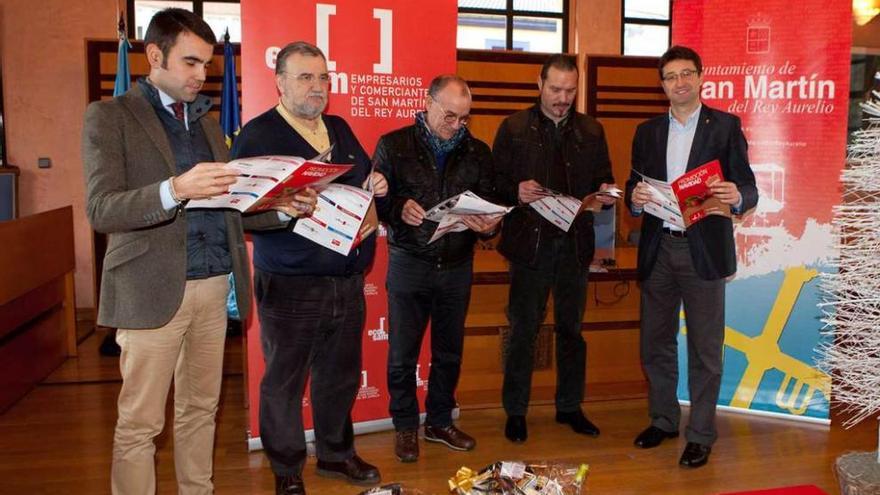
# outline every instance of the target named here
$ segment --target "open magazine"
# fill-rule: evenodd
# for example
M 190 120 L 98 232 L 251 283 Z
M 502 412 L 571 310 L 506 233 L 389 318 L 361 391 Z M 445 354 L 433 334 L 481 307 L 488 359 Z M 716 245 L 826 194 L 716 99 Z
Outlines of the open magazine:
M 481 198 L 468 190 L 443 201 L 426 212 L 425 219 L 435 222 L 439 224 L 428 243 L 432 243 L 447 233 L 464 231 L 468 228 L 461 219 L 467 215 L 497 215 L 501 216 L 512 210 L 512 207 L 506 207 L 492 203 Z
M 585 210 L 589 210 L 593 199 L 598 195 L 606 195 L 615 198 L 620 198 L 621 190 L 616 186 L 604 191 L 598 191 L 589 195 L 582 200 L 545 188 L 543 190 L 545 196 L 538 200 L 529 203 L 529 206 L 535 210 L 544 218 L 562 230 L 568 232 L 577 215 Z
M 259 157 L 237 159 L 227 163 L 227 167 L 237 170 L 239 174 L 235 183 L 230 188 L 228 193 L 206 199 L 192 200 L 187 203 L 186 208 L 229 208 L 244 212 L 250 212 L 273 208 L 275 198 L 284 194 L 286 190 L 295 190 L 307 187 L 316 187 L 328 184 L 351 169 L 352 165 L 327 163 L 315 159 L 311 160 L 289 156 L 263 156 Z
M 722 203 L 713 194 L 709 186 L 713 183 L 724 180 L 719 160 L 712 160 L 684 174 L 670 183 L 651 178 L 639 173 L 643 180 L 649 187 L 653 200 L 645 204 L 644 211 L 657 217 L 681 229 L 685 229 L 709 215 L 731 216 L 730 206 Z

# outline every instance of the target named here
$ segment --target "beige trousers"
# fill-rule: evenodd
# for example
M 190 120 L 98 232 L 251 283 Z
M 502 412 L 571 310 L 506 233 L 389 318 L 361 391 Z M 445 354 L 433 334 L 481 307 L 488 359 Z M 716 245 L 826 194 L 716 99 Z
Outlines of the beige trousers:
M 174 378 L 174 458 L 179 495 L 213 494 L 212 470 L 215 418 L 220 392 L 226 324 L 227 277 L 223 275 L 207 279 L 187 281 L 183 300 L 176 314 L 167 325 L 154 329 L 118 330 L 116 339 L 121 348 L 120 365 L 123 383 L 118 400 L 118 417 L 114 438 L 111 481 L 113 495 L 151 495 L 156 494 L 154 438 L 163 431 L 167 398 L 172 378 Z

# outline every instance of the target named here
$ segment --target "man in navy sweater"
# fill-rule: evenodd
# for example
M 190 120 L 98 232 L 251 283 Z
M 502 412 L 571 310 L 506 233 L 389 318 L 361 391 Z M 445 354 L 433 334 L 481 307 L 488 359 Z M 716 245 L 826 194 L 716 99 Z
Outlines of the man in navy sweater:
M 254 233 L 255 292 L 261 328 L 261 340 L 266 368 L 261 385 L 260 414 L 261 439 L 276 478 L 276 494 L 305 494 L 301 471 L 307 456 L 301 408 L 305 384 L 310 375 L 318 474 L 345 479 L 356 484 L 374 484 L 380 481 L 379 470 L 355 455 L 351 413 L 358 389 L 361 371 L 361 344 L 365 304 L 363 293 L 365 272 L 375 255 L 375 236 L 368 237 L 346 257 L 284 229 Z M 330 162 L 355 164 L 353 168 L 335 182 L 364 187 L 371 181 L 374 194 L 380 198 L 387 194 L 387 183 L 381 174 L 371 172 L 370 160 L 346 122 L 341 117 L 322 114 L 327 104 L 330 80 L 324 55 L 316 46 L 303 42 L 293 42 L 277 54 L 276 83 L 281 96 L 279 104 L 248 123 L 236 139 L 233 154 L 236 158 L 266 155 L 290 155 L 311 158 L 333 145 Z

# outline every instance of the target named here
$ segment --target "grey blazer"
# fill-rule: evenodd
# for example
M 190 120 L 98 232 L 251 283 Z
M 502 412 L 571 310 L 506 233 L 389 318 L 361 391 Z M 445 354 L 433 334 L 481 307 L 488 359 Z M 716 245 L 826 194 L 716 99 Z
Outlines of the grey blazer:
M 169 322 L 182 302 L 186 279 L 186 212 L 181 208 L 167 210 L 162 207 L 159 190 L 160 183 L 176 173 L 175 161 L 162 124 L 139 86 L 135 85 L 129 92 L 115 99 L 90 103 L 85 114 L 82 141 L 82 153 L 86 186 L 86 206 L 88 219 L 96 231 L 108 234 L 108 245 L 104 261 L 97 323 L 109 327 L 131 329 L 156 328 Z M 226 215 L 229 248 L 235 277 L 237 302 L 243 318 L 248 314 L 251 300 L 249 264 L 243 234 L 243 223 L 253 230 L 283 226 L 274 212 L 243 217 L 237 211 L 228 211 Z M 228 152 L 220 126 L 214 119 L 204 116 L 196 122 L 203 127 L 216 161 L 228 161 Z

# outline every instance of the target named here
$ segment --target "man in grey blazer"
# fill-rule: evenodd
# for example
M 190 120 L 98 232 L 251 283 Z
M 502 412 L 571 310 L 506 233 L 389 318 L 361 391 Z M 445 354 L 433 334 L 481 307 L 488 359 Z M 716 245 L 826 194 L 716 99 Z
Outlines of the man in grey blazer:
M 247 256 L 243 236 L 243 223 L 255 230 L 283 226 L 275 211 L 243 218 L 235 211 L 183 209 L 187 200 L 222 195 L 235 180 L 235 173 L 225 168 L 228 152 L 219 124 L 206 115 L 212 105 L 211 99 L 198 93 L 204 83 L 216 40 L 211 28 L 200 18 L 182 9 L 165 9 L 154 16 L 143 40 L 151 72 L 127 93 L 112 100 L 92 103 L 86 111 L 83 135 L 83 158 L 87 190 L 87 213 L 94 230 L 110 234 L 103 268 L 98 324 L 118 328 L 117 340 L 122 350 L 120 365 L 123 383 L 118 402 L 118 415 L 113 446 L 112 489 L 114 494 L 155 494 L 154 438 L 163 431 L 165 404 L 172 378 L 174 382 L 174 455 L 179 494 L 212 494 L 212 462 L 215 419 L 220 390 L 226 322 L 227 275 L 233 272 L 240 313 L 246 317 L 251 299 Z M 314 206 L 314 194 L 298 196 L 279 209 L 294 217 Z

